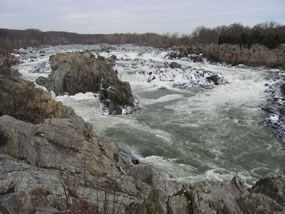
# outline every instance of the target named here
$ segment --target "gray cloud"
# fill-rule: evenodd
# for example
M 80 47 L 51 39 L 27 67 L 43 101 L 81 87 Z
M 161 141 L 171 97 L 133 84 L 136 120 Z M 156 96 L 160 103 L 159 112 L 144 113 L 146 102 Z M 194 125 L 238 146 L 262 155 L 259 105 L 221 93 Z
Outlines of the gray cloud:
M 237 22 L 247 25 L 251 25 L 268 20 L 274 20 L 283 24 L 285 23 L 285 0 L 237 0 L 233 1 L 229 0 L 204 0 L 200 1 L 194 0 L 143 0 L 87 0 L 83 1 L 71 0 L 0 0 L 0 27 L 5 28 L 14 28 L 18 29 L 37 28 L 45 31 L 50 30 L 57 30 L 84 33 L 103 33 L 126 32 L 156 32 L 160 33 L 171 32 L 189 33 L 196 27 L 202 25 L 212 27 L 219 25 L 225 25 Z

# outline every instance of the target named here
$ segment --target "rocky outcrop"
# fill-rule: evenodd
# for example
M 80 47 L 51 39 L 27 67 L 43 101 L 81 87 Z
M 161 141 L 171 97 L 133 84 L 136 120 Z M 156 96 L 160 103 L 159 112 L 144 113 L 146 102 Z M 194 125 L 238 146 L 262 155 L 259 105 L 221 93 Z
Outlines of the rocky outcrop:
M 181 65 L 176 62 L 171 62 L 169 65 L 169 67 L 173 69 L 177 68 L 181 68 Z
M 71 95 L 81 92 L 92 92 L 99 93 L 100 100 L 103 105 L 103 111 L 112 114 L 120 114 L 126 112 L 131 112 L 134 108 L 134 100 L 129 83 L 121 81 L 118 77 L 115 71 L 110 66 L 114 64 L 115 56 L 107 59 L 103 57 L 95 57 L 92 53 L 88 51 L 82 52 L 60 53 L 50 57 L 50 64 L 52 71 L 47 81 L 43 78 L 37 80 L 36 82 L 45 86 L 50 90 L 55 92 L 56 95 L 67 93 Z M 124 110 L 128 108 L 128 111 Z
M 224 78 L 222 74 L 216 73 L 202 69 L 184 69 L 186 70 L 180 72 L 184 72 L 183 79 L 182 80 L 174 81 L 173 86 L 177 87 L 182 89 L 190 87 L 200 87 L 210 89 L 218 85 L 226 84 L 228 81 Z M 160 78 L 162 81 L 162 78 L 166 79 L 166 80 L 171 78 L 171 76 L 167 76 L 164 72 L 160 74 Z
M 201 54 L 197 51 L 193 51 L 193 50 L 186 47 L 174 47 L 173 50 L 175 50 L 166 55 L 166 58 L 171 59 L 189 58 L 194 62 L 204 63 L 204 58 L 203 54 Z
M 284 92 L 285 84 L 285 80 L 284 82 L 285 75 L 284 71 L 277 69 L 272 69 L 267 72 L 268 77 L 271 81 L 270 80 L 271 83 L 266 90 L 267 96 L 268 94 L 267 99 L 264 103 L 262 107 L 262 109 L 266 111 L 268 114 L 266 121 L 267 125 L 272 128 L 273 133 L 274 133 L 279 137 L 282 142 L 285 142 L 285 96 Z
M 5 114 L 10 115 L 18 119 L 29 122 L 33 123 L 37 123 L 41 122 L 46 118 L 70 118 L 77 117 L 72 109 L 68 107 L 62 105 L 62 103 L 54 101 L 49 93 L 39 88 L 35 88 L 34 83 L 24 80 L 19 77 L 3 75 L 0 74 L 0 116 Z
M 285 211 L 285 207 L 277 202 L 274 198 L 271 198 L 264 194 L 260 193 L 256 193 L 254 188 L 248 190 L 242 183 L 239 177 L 234 177 L 229 183 L 223 182 L 212 182 L 214 181 L 206 182 L 201 182 L 194 184 L 190 185 L 190 189 L 186 192 L 191 202 L 191 207 L 192 213 L 241 213 L 239 214 L 246 213 L 281 213 Z M 268 182 L 264 184 L 269 189 L 271 184 Z M 271 193 L 275 192 L 271 188 Z M 256 186 L 260 185 L 257 181 Z M 284 180 L 282 180 L 283 184 L 284 186 Z M 280 187 L 282 188 L 282 184 Z
M 43 123 L 37 124 L 33 124 L 18 120 L 7 115 L 0 117 L 0 136 L 1 140 L 0 151 L 0 175 L 1 179 L 0 186 L 0 205 L 11 213 L 19 213 L 18 210 L 31 209 L 31 213 L 40 207 L 50 206 L 60 210 L 74 209 L 81 203 L 86 206 L 98 207 L 99 210 L 104 209 L 103 202 L 104 196 L 109 197 L 116 197 L 118 204 L 123 207 L 131 201 L 134 200 L 132 195 L 139 195 L 139 191 L 135 188 L 133 179 L 129 177 L 124 178 L 122 175 L 126 173 L 131 164 L 131 158 L 122 157 L 117 145 L 99 140 L 98 138 L 94 137 L 92 127 L 85 123 L 76 123 L 69 119 L 46 119 Z M 110 202 L 108 209 L 114 205 Z M 100 203 L 96 201 L 100 199 Z
M 132 95 L 131 90 L 130 84 L 127 82 L 118 81 L 110 78 L 111 79 L 107 78 L 102 80 L 100 89 L 99 90 L 99 97 L 100 101 L 103 105 L 102 107 L 103 111 L 110 114 L 114 114 L 131 113 L 135 108 L 135 101 Z
M 271 198 L 281 205 L 284 206 L 285 206 L 285 176 L 278 176 L 276 177 L 269 177 L 260 179 L 252 188 L 251 191 L 253 193 L 260 194 L 258 193 L 263 194 Z
M 220 85 L 224 83 L 225 83 L 224 77 L 220 74 L 215 74 L 206 78 L 207 80 L 214 83 L 214 85 Z
M 180 214 L 184 213 L 197 214 L 203 213 L 207 214 L 216 213 L 226 214 L 231 213 L 239 214 L 250 213 L 285 213 L 284 198 L 284 194 L 285 176 L 280 176 L 278 177 L 264 178 L 259 181 L 250 189 L 246 188 L 239 177 L 234 177 L 230 182 L 208 181 L 202 181 L 186 185 L 176 183 L 171 181 L 161 182 L 151 191 L 147 199 L 141 204 L 131 204 L 132 208 L 137 210 L 135 213 L 175 213 Z
M 285 68 L 285 47 L 281 46 L 272 50 L 269 49 L 263 46 L 257 45 L 253 45 L 250 49 L 236 45 L 222 44 L 224 45 L 210 45 L 206 46 L 202 49 L 205 54 L 211 59 L 216 60 L 214 61 L 224 62 L 236 65 L 239 64 L 243 64 L 257 66 L 277 67 L 281 66 L 281 67 Z
M 250 48 L 243 47 L 238 45 L 224 44 L 221 45 L 215 44 L 204 45 L 200 44 L 201 45 L 196 45 L 189 47 L 181 47 L 175 48 L 173 54 L 170 54 L 170 57 L 175 57 L 173 58 L 184 56 L 191 58 L 191 55 L 194 56 L 193 54 L 202 53 L 210 60 L 217 62 L 224 62 L 235 65 L 242 64 L 254 66 L 279 67 L 285 68 L 285 46 L 281 45 L 274 49 L 269 49 L 264 46 L 258 45 L 254 45 Z M 196 56 L 199 56 L 202 58 L 200 54 Z M 200 61 L 200 59 L 197 60 Z

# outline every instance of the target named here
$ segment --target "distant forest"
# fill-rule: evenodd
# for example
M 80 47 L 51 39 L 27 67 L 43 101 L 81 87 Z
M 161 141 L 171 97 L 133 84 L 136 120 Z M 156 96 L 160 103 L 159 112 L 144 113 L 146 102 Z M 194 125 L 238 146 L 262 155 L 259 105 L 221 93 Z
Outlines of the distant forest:
M 222 44 L 226 43 L 233 44 L 237 44 L 245 48 L 250 48 L 254 44 L 261 44 L 271 49 L 279 46 L 280 44 L 285 43 L 285 26 L 271 21 L 263 23 L 250 27 L 241 25 L 243 24 L 236 23 L 226 26 L 220 26 L 213 28 L 199 27 L 194 30 L 192 34 L 186 35 L 187 34 L 180 35 L 176 33 L 172 34 L 163 34 L 163 35 L 152 33 L 137 34 L 135 33 L 113 34 L 80 34 L 74 33 L 53 31 L 45 32 L 36 29 L 18 30 L 13 30 L 0 28 L 0 53 L 4 53 L 16 48 L 23 48 L 31 46 L 52 45 L 81 44 L 96 44 L 100 43 L 119 44 L 127 44 L 148 45 L 158 47 L 166 47 L 191 45 L 202 44 Z

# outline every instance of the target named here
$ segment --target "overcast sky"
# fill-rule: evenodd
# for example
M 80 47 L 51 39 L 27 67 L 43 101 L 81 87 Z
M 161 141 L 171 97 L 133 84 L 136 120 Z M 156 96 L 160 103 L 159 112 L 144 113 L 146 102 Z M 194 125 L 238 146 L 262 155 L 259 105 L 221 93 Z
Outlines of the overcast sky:
M 136 33 L 151 32 L 164 33 L 168 32 L 191 33 L 195 27 L 200 26 L 214 27 L 220 25 L 226 25 L 238 22 L 249 26 L 268 20 L 273 20 L 285 25 L 285 0 L 0 0 L 0 28 L 24 29 L 33 28 L 39 29 L 44 31 L 55 30 L 83 33 L 115 33 L 138 32 Z

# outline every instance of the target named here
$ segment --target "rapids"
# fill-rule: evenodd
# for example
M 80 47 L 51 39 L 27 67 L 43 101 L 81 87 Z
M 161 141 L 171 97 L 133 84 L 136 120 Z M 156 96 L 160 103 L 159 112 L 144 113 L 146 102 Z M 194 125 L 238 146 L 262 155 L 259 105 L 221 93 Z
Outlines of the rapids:
M 18 56 L 22 63 L 17 66 L 24 78 L 33 81 L 39 76 L 47 76 L 50 71 L 48 64 L 48 57 L 54 53 L 61 52 L 87 49 L 106 57 L 113 55 L 117 57 L 115 69 L 122 80 L 129 81 L 139 106 L 139 110 L 131 114 L 123 115 L 103 115 L 100 109 L 100 104 L 97 95 L 92 93 L 79 94 L 72 96 L 59 96 L 54 98 L 74 108 L 76 113 L 92 124 L 97 135 L 109 139 L 129 148 L 141 161 L 149 163 L 161 170 L 166 172 L 176 179 L 185 182 L 207 178 L 220 180 L 229 179 L 236 175 L 242 177 L 249 186 L 258 179 L 271 174 L 284 174 L 285 158 L 285 148 L 271 132 L 265 124 L 266 113 L 259 108 L 266 98 L 266 84 L 270 80 L 265 80 L 265 69 L 242 66 L 231 66 L 219 64 L 211 64 L 206 60 L 202 63 L 195 63 L 187 58 L 172 60 L 167 59 L 168 50 L 162 50 L 149 47 L 140 47 L 129 45 L 113 46 L 101 45 L 85 46 L 75 45 L 37 49 L 19 50 Z M 227 83 L 215 86 L 199 76 L 201 72 L 207 75 L 214 73 L 223 76 Z M 173 61 L 181 65 L 182 69 L 167 66 Z M 161 79 L 161 73 L 166 74 Z M 176 84 L 184 87 L 174 87 Z

